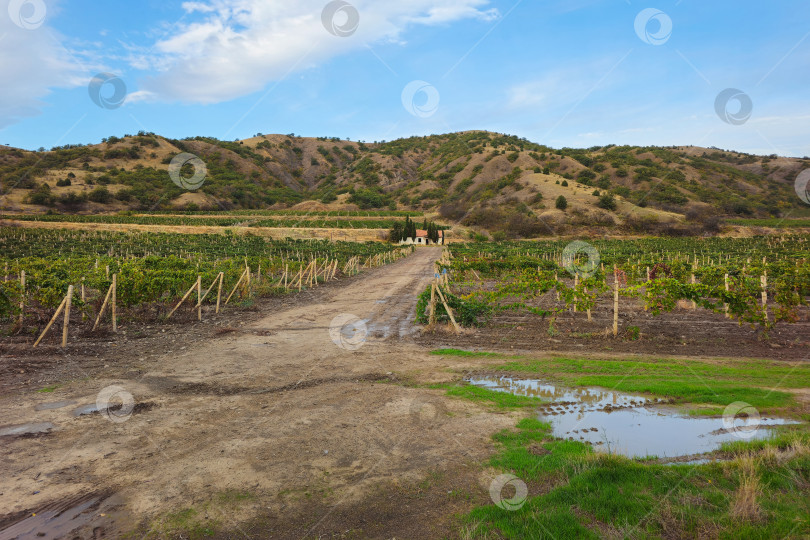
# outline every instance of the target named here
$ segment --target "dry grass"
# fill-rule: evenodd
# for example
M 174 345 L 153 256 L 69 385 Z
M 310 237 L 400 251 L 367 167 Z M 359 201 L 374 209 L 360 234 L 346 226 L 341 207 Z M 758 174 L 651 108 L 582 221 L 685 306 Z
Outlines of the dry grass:
M 459 538 L 462 540 L 500 540 L 504 538 L 498 531 L 488 531 L 481 528 L 483 521 L 479 520 L 476 520 L 462 527 L 459 532 Z
M 762 487 L 757 470 L 760 458 L 754 455 L 746 455 L 735 459 L 734 464 L 738 467 L 739 481 L 739 485 L 733 499 L 731 506 L 730 513 L 733 517 L 747 521 L 752 521 L 761 517 L 761 509 L 758 500 L 762 493 Z

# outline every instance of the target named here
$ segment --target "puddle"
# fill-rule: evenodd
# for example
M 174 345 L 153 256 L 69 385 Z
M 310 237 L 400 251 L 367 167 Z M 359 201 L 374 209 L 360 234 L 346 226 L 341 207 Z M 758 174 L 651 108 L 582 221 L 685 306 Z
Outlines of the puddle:
M 105 500 L 105 496 L 95 494 L 81 496 L 71 499 L 50 503 L 44 507 L 20 516 L 14 523 L 0 531 L 0 540 L 52 539 L 73 538 L 96 538 L 107 537 L 108 529 L 115 518 L 115 514 L 109 514 L 111 504 L 121 504 L 117 495 Z
M 579 410 L 589 411 L 608 407 L 613 408 L 650 404 L 655 402 L 641 395 L 632 395 L 599 388 L 566 388 L 536 380 L 497 376 L 489 377 L 476 377 L 469 380 L 471 384 L 484 387 L 493 390 L 499 390 L 522 396 L 541 398 L 552 403 L 542 406 L 552 415 L 556 412 Z
M 718 449 L 722 442 L 741 440 L 740 433 L 729 432 L 724 427 L 722 418 L 704 418 L 684 416 L 673 410 L 658 406 L 664 400 L 652 400 L 643 396 L 596 388 L 566 388 L 536 380 L 517 379 L 510 377 L 487 376 L 469 379 L 471 384 L 523 396 L 542 398 L 550 402 L 539 407 L 538 419 L 551 423 L 554 435 L 562 439 L 574 440 L 590 444 L 595 448 L 632 457 L 674 457 L 701 454 Z M 737 418 L 735 424 L 748 440 L 766 438 L 769 434 L 767 427 L 795 422 L 774 418 L 763 418 L 759 420 Z
M 43 434 L 48 432 L 56 426 L 49 422 L 43 422 L 41 423 L 31 423 L 19 425 L 0 427 L 0 437 L 9 436 L 21 436 Z
M 95 403 L 91 403 L 77 407 L 71 413 L 74 417 L 78 417 L 86 415 L 90 415 L 103 411 L 101 410 L 108 411 L 111 413 L 115 413 L 123 409 L 124 405 L 120 403 L 116 404 L 112 404 L 108 407 L 104 409 L 99 409 Z M 153 402 L 140 402 L 127 408 L 128 412 L 122 413 L 125 415 L 132 414 L 136 414 L 150 410 L 156 406 L 157 404 Z
M 75 417 L 92 414 L 100 411 L 95 403 L 83 405 L 77 408 L 72 411 L 72 415 Z
M 36 404 L 35 409 L 37 411 L 58 409 L 77 403 L 76 401 L 68 400 L 59 401 L 46 403 Z

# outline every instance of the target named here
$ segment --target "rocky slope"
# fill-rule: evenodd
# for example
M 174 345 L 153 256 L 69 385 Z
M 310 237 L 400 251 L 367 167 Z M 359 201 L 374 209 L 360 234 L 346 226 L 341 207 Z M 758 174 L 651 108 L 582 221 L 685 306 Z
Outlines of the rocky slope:
M 517 137 L 479 131 L 369 143 L 288 135 L 260 135 L 245 140 L 229 142 L 203 137 L 175 141 L 149 133 L 108 138 L 98 145 L 61 147 L 33 152 L 0 146 L 0 209 L 4 212 L 109 212 L 122 210 L 280 208 L 301 205 L 308 208 L 414 209 L 439 214 L 446 220 L 513 237 L 532 237 L 577 227 L 616 228 L 653 232 L 688 227 L 690 232 L 715 230 L 719 217 L 775 217 L 801 214 L 807 207 L 794 195 L 794 180 L 801 171 L 810 167 L 810 159 L 755 155 L 697 147 L 597 147 L 586 149 L 552 149 Z M 173 184 L 167 172 L 172 158 L 184 151 L 202 158 L 208 171 L 203 185 L 193 192 Z M 188 177 L 194 171 L 187 165 L 183 172 Z

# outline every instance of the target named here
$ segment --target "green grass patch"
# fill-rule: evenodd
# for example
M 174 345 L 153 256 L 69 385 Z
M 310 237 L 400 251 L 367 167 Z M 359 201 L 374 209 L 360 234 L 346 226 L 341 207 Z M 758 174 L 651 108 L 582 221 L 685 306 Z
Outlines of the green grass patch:
M 701 414 L 717 414 L 730 403 L 744 401 L 761 410 L 787 407 L 795 404 L 794 396 L 789 392 L 773 389 L 781 381 L 793 388 L 810 387 L 810 364 L 797 366 L 764 360 L 729 360 L 721 363 L 686 359 L 591 359 L 555 357 L 547 359 L 523 359 L 498 366 L 492 369 L 526 374 L 563 383 L 570 386 L 598 386 L 619 391 L 645 393 L 671 398 L 681 402 L 714 405 L 697 411 Z
M 221 525 L 220 521 L 215 519 L 207 519 L 203 516 L 194 508 L 187 508 L 173 513 L 166 514 L 154 528 L 148 536 L 153 538 L 168 537 L 180 537 L 187 538 L 191 540 L 212 537 L 217 533 Z
M 534 419 L 519 422 L 515 430 L 507 430 L 493 436 L 501 448 L 488 464 L 502 471 L 514 474 L 527 484 L 529 494 L 524 505 L 516 511 L 509 511 L 492 504 L 474 509 L 464 518 L 461 536 L 465 538 L 546 538 L 567 539 L 614 537 L 647 538 L 682 537 L 757 538 L 801 538 L 810 533 L 810 520 L 807 509 L 810 456 L 807 434 L 780 434 L 772 439 L 741 443 L 734 447 L 741 455 L 735 461 L 694 466 L 672 466 L 644 463 L 619 456 L 594 453 L 591 448 L 578 442 L 551 440 L 549 425 Z M 752 505 L 738 505 L 743 486 L 752 482 L 759 488 Z M 784 458 L 768 457 L 768 447 L 785 449 Z
M 50 385 L 37 390 L 38 393 L 51 393 L 57 389 L 62 385 L 60 384 L 53 384 L 55 385 Z
M 439 349 L 431 351 L 431 355 L 453 356 L 468 357 L 499 357 L 504 356 L 498 353 L 486 352 L 468 351 L 451 348 L 447 348 L 445 349 Z
M 719 451 L 723 453 L 732 454 L 738 456 L 744 455 L 762 450 L 769 447 L 781 450 L 788 450 L 792 446 L 798 443 L 810 445 L 810 432 L 807 431 L 807 426 L 799 425 L 787 425 L 781 427 L 777 430 L 773 431 L 771 436 L 763 439 L 730 441 L 722 444 Z
M 622 456 L 598 453 L 584 443 L 553 438 L 550 424 L 532 417 L 521 420 L 514 429 L 504 430 L 492 436 L 499 448 L 487 464 L 498 471 L 514 474 L 529 487 L 525 505 L 512 512 L 492 504 L 476 508 L 463 518 L 459 535 L 464 538 L 546 538 L 567 539 L 615 537 L 626 538 L 714 537 L 719 538 L 803 538 L 810 535 L 810 434 L 806 425 L 782 426 L 767 439 L 726 443 L 715 454 L 731 461 L 694 465 L 664 465 L 649 459 L 630 459 Z M 793 402 L 789 393 L 768 390 L 784 378 L 791 387 L 807 386 L 810 376 L 809 368 L 755 360 L 716 362 L 662 359 L 641 360 L 557 359 L 523 359 L 505 364 L 496 369 L 560 381 L 568 385 L 602 386 L 630 392 L 647 392 L 691 402 L 722 406 L 741 399 L 761 408 L 785 406 Z M 450 386 L 447 394 L 500 406 L 501 392 L 468 386 Z M 502 496 L 509 498 L 515 493 L 508 490 Z
M 532 397 L 519 396 L 506 392 L 492 390 L 476 386 L 465 384 L 451 386 L 447 388 L 447 395 L 467 399 L 475 402 L 489 404 L 501 408 L 512 408 L 535 407 L 545 402 L 543 399 Z
M 217 494 L 215 497 L 216 502 L 220 504 L 237 504 L 242 502 L 255 500 L 256 496 L 250 493 L 235 490 L 227 490 Z
M 186 538 L 190 540 L 194 540 L 213 537 L 221 534 L 226 526 L 219 517 L 231 514 L 243 504 L 256 500 L 255 494 L 236 490 L 226 490 L 212 494 L 211 499 L 194 507 L 189 507 L 162 515 L 153 522 L 146 535 L 143 530 L 131 537 L 144 538 Z

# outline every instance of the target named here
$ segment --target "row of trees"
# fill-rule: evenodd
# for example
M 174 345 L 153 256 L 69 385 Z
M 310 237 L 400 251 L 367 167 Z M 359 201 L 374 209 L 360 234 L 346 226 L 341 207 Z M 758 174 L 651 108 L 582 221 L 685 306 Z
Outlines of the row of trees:
M 389 241 L 393 243 L 397 243 L 408 238 L 416 239 L 417 233 L 417 228 L 416 223 L 407 216 L 404 222 L 396 221 L 389 233 Z M 433 221 L 429 222 L 425 218 L 421 228 L 427 232 L 427 239 L 434 243 L 438 243 L 439 239 L 439 228 Z

